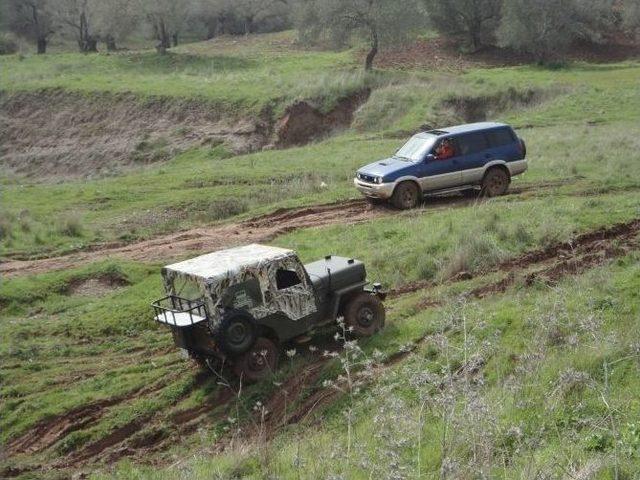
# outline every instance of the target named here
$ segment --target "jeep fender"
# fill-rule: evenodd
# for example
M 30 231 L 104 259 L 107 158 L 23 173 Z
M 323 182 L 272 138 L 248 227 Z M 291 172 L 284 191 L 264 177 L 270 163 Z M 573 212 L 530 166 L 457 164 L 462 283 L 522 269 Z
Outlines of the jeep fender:
M 343 289 L 333 292 L 330 306 L 327 311 L 330 315 L 330 319 L 333 320 L 337 319 L 343 299 L 347 297 L 351 294 L 356 292 L 363 291 L 368 282 L 363 281 Z

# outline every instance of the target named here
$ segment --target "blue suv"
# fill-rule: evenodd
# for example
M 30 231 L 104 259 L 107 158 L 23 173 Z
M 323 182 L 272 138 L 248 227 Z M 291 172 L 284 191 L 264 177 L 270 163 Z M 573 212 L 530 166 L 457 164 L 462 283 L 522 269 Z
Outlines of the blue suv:
M 393 157 L 370 164 L 358 170 L 354 182 L 359 191 L 372 201 L 388 200 L 399 209 L 415 208 L 426 193 L 473 192 L 480 189 L 483 195 L 490 197 L 506 194 L 512 177 L 527 171 L 526 143 L 517 136 L 510 126 L 498 123 L 484 122 L 458 126 L 419 133 L 410 139 Z

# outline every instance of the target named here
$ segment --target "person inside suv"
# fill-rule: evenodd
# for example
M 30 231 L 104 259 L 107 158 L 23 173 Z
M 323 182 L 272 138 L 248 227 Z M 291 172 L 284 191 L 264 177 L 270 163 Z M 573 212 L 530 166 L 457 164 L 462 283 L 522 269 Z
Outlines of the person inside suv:
M 436 149 L 436 156 L 438 160 L 445 160 L 451 158 L 455 155 L 455 150 L 452 141 L 449 139 L 444 139 Z

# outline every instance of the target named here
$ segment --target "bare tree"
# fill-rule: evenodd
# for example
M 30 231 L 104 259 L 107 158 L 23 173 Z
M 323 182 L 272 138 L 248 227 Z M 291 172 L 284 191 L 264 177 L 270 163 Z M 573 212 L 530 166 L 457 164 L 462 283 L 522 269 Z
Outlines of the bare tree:
M 94 0 L 95 5 L 93 9 L 95 13 L 95 31 L 99 39 L 105 43 L 108 51 L 113 51 L 117 50 L 117 43 L 123 40 L 134 31 L 139 22 L 139 16 L 136 9 L 137 3 L 135 0 Z
M 475 52 L 485 46 L 495 44 L 495 33 L 499 25 L 503 0 L 423 0 L 430 20 L 434 27 L 442 34 L 461 38 L 464 46 Z
M 142 9 L 146 20 L 150 26 L 154 37 L 157 41 L 156 48 L 159 53 L 165 54 L 168 48 L 172 46 L 177 46 L 179 39 L 179 35 L 183 28 L 190 11 L 190 0 L 143 0 Z
M 36 42 L 38 55 L 46 53 L 49 38 L 54 32 L 52 17 L 47 0 L 10 0 L 6 5 L 5 12 L 9 29 L 17 35 Z
M 56 19 L 61 26 L 63 32 L 67 32 L 75 39 L 80 52 L 97 52 L 98 37 L 95 28 L 95 10 L 96 2 L 92 0 L 51 0 L 51 5 Z
M 233 11 L 242 22 L 245 35 L 255 32 L 255 25 L 259 22 L 264 21 L 270 18 L 279 17 L 287 17 L 287 0 L 236 0 L 231 3 Z

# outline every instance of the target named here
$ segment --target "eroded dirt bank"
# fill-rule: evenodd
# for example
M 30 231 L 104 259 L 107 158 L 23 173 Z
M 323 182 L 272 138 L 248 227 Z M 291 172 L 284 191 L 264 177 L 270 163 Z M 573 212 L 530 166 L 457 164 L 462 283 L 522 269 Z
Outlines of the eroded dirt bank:
M 132 94 L 68 92 L 62 89 L 47 89 L 42 91 L 13 93 L 0 92 L 0 129 L 1 133 L 0 161 L 5 173 L 37 180 L 58 181 L 71 178 L 94 177 L 117 174 L 131 167 L 164 161 L 191 147 L 223 145 L 232 154 L 250 153 L 265 148 L 281 148 L 304 144 L 350 126 L 354 112 L 368 97 L 368 90 L 341 98 L 329 112 L 322 112 L 311 102 L 300 101 L 286 109 L 282 119 L 275 118 L 268 107 L 258 114 L 232 114 L 211 103 L 198 99 L 185 99 L 165 97 L 142 97 Z

